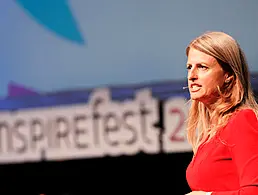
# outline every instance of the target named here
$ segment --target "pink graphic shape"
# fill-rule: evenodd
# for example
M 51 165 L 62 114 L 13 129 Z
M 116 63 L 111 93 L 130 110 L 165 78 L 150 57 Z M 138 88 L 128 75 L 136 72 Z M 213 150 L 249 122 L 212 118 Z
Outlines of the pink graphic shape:
M 40 95 L 39 94 L 39 93 L 33 89 L 29 88 L 17 83 L 11 82 L 8 84 L 8 97 L 26 96 Z

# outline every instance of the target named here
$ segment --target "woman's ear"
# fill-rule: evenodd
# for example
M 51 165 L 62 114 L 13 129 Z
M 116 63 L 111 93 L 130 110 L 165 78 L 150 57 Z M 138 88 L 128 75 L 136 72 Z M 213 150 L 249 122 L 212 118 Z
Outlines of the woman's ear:
M 229 76 L 228 74 L 225 74 L 226 78 L 225 79 L 225 83 L 230 83 L 233 79 L 233 75 Z

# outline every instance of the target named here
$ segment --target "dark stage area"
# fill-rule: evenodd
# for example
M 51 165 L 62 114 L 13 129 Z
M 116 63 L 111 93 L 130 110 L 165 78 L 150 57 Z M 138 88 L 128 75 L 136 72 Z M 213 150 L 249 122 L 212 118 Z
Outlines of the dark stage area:
M 32 163 L 0 165 L 1 183 L 1 194 L 34 194 L 77 195 L 93 193 L 118 194 L 123 194 L 126 192 L 136 194 L 139 192 L 144 194 L 152 192 L 157 193 L 168 193 L 172 195 L 183 195 L 189 191 L 185 176 L 185 170 L 192 157 L 192 153 L 176 153 L 166 154 L 162 153 L 153 155 L 149 155 L 141 153 L 134 156 L 107 157 L 101 158 L 74 160 L 68 161 Z

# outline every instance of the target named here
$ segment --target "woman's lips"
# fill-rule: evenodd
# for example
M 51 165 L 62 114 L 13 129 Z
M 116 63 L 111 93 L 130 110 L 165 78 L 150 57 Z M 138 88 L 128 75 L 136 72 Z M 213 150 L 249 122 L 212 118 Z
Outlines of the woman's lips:
M 190 87 L 190 91 L 192 92 L 196 92 L 200 90 L 201 89 L 201 85 L 197 84 L 191 84 Z

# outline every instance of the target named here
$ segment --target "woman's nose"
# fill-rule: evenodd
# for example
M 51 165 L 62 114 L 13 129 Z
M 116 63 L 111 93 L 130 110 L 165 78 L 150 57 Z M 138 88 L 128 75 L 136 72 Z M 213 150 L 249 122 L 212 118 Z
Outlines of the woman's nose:
M 189 71 L 188 75 L 188 79 L 194 81 L 192 80 L 196 80 L 198 77 L 197 71 L 194 69 L 193 69 Z

